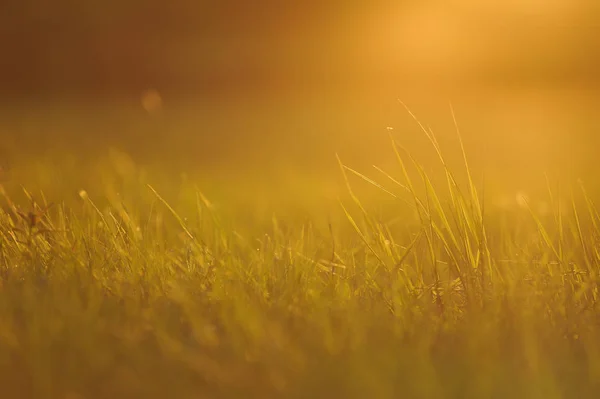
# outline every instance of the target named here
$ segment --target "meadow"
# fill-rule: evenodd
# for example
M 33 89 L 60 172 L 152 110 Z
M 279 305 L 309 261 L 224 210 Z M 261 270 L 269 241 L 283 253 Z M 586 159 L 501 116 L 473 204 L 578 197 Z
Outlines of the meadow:
M 125 151 L 113 150 L 97 158 L 81 161 L 53 149 L 47 158 L 17 159 L 3 178 L 0 226 L 0 390 L 3 398 L 365 398 L 595 398 L 600 390 L 600 331 L 598 307 L 600 252 L 600 215 L 585 182 L 572 181 L 559 186 L 549 175 L 544 196 L 535 199 L 517 192 L 503 207 L 493 202 L 472 171 L 459 134 L 454 136 L 453 163 L 430 130 L 423 126 L 419 133 L 436 155 L 435 167 L 423 167 L 418 157 L 390 134 L 387 146 L 395 163 L 375 168 L 360 168 L 331 153 L 336 177 L 330 182 L 316 173 L 306 178 L 287 176 L 295 184 L 274 186 L 268 175 L 256 180 L 207 178 L 205 173 L 178 174 L 147 162 L 137 162 Z

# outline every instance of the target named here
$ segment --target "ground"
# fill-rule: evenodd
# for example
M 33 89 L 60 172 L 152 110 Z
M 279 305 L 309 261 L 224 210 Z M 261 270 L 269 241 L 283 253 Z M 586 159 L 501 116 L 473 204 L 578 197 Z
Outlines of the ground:
M 551 176 L 544 197 L 515 192 L 498 202 L 488 196 L 463 162 L 444 170 L 441 162 L 420 170 L 419 158 L 390 138 L 389 153 L 396 162 L 379 171 L 331 156 L 332 174 L 283 170 L 271 175 L 207 172 L 137 158 L 124 149 L 100 150 L 88 157 L 57 147 L 33 158 L 17 158 L 3 183 L 0 228 L 0 383 L 6 398 L 303 398 L 307 397 L 390 398 L 593 398 L 600 388 L 600 336 L 598 298 L 600 218 L 592 202 L 596 194 L 574 180 L 572 192 L 555 190 Z M 456 135 L 453 159 L 463 160 Z

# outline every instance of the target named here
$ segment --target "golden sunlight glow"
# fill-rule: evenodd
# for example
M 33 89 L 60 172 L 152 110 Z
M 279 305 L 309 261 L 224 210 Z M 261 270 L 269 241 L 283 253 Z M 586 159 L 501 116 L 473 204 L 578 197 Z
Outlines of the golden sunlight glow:
M 546 58 L 551 62 L 565 54 L 565 59 L 571 50 L 562 37 L 568 34 L 573 38 L 584 33 L 578 27 L 594 7 L 587 0 L 541 0 L 507 1 L 453 0 L 449 1 L 422 1 L 409 6 L 404 4 L 380 9 L 369 22 L 368 35 L 370 49 L 374 62 L 387 63 L 400 74 L 407 74 L 425 82 L 438 81 L 473 80 L 499 70 L 510 70 L 521 66 L 526 68 Z M 581 36 L 580 43 L 595 43 L 599 39 L 594 36 Z M 562 59 L 561 63 L 572 61 Z

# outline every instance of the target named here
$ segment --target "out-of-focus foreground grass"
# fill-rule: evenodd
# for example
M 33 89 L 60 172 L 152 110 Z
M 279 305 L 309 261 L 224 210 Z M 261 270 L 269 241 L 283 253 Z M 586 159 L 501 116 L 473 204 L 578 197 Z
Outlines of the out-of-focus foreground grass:
M 600 389 L 600 327 L 598 323 L 598 285 L 600 258 L 600 216 L 586 192 L 550 189 L 542 209 L 522 195 L 519 208 L 503 209 L 490 207 L 465 169 L 444 171 L 432 181 L 403 148 L 393 145 L 399 159 L 395 170 L 356 171 L 340 162 L 340 182 L 348 188 L 318 202 L 309 192 L 323 190 L 317 177 L 295 192 L 276 186 L 262 198 L 253 194 L 253 181 L 224 187 L 189 176 L 174 176 L 134 164 L 125 154 L 114 152 L 100 164 L 59 166 L 42 161 L 16 172 L 3 188 L 3 210 L 0 214 L 0 388 L 4 398 L 330 398 L 592 398 Z M 231 199 L 219 203 L 205 192 Z

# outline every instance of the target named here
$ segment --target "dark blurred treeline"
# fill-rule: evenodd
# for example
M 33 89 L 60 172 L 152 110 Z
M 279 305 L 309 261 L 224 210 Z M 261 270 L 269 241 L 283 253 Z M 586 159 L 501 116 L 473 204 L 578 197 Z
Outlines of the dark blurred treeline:
M 246 85 L 259 85 L 273 75 L 274 68 L 269 68 L 264 59 L 268 54 L 277 52 L 286 34 L 310 35 L 311 23 L 317 25 L 342 3 L 347 10 L 352 2 L 330 2 L 325 5 L 317 1 L 299 2 L 295 5 L 273 0 L 256 2 L 229 0 L 209 1 L 178 0 L 170 1 L 125 0 L 117 2 L 86 0 L 14 0 L 0 4 L 0 79 L 3 94 L 31 96 L 55 93 L 102 96 L 136 94 L 149 87 L 158 87 L 167 92 L 201 91 L 206 93 L 223 90 L 232 85 L 238 90 Z
M 138 96 L 143 89 L 156 88 L 166 95 L 216 96 L 228 93 L 304 89 L 311 86 L 322 88 L 355 85 L 390 87 L 410 81 L 423 70 L 424 83 L 443 73 L 446 63 L 456 65 L 463 75 L 500 84 L 548 83 L 561 84 L 595 85 L 600 77 L 600 11 L 596 0 L 572 0 L 581 5 L 564 18 L 544 19 L 517 13 L 500 13 L 493 7 L 470 13 L 460 11 L 460 5 L 475 3 L 464 0 L 450 1 L 444 10 L 444 2 L 431 1 L 431 7 L 412 1 L 373 3 L 354 0 L 289 2 L 273 0 L 250 1 L 244 0 L 125 0 L 114 2 L 91 0 L 11 0 L 0 4 L 0 97 L 8 98 L 63 95 L 88 96 L 92 98 Z M 393 30 L 410 19 L 394 21 L 377 36 L 372 33 L 391 6 L 401 16 L 419 8 L 417 15 L 427 15 L 427 6 L 435 17 L 441 10 L 450 16 L 462 13 L 453 23 L 465 27 L 451 49 L 445 47 L 444 19 L 415 19 L 415 28 L 399 34 Z M 429 53 L 451 54 L 445 58 L 427 58 Z M 427 40 L 432 34 L 435 40 L 428 48 Z M 450 82 L 459 76 L 450 74 Z

